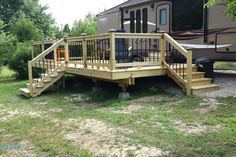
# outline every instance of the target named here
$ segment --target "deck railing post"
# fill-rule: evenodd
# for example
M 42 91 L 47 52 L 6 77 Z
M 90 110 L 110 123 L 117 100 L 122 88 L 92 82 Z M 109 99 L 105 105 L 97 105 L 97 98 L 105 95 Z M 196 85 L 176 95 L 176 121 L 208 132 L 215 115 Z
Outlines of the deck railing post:
M 54 64 L 57 65 L 57 48 L 54 48 L 54 52 L 53 50 L 54 56 Z M 53 46 L 56 42 L 56 38 L 54 38 L 53 41 Z
M 69 47 L 67 38 L 65 38 L 64 42 L 66 43 L 64 44 L 65 50 L 65 55 L 64 53 L 65 57 L 65 64 L 68 65 L 69 63 Z
M 160 63 L 163 68 L 164 64 L 165 58 L 166 48 L 166 42 L 164 36 L 164 34 L 162 34 L 160 41 Z
M 87 46 L 87 42 L 84 36 L 82 44 L 83 50 L 83 58 L 84 64 L 84 68 L 87 68 L 87 49 L 88 51 Z
M 191 90 L 192 86 L 192 51 L 188 51 L 187 56 L 187 89 L 186 87 L 187 91 L 187 94 L 188 96 L 192 94 Z
M 110 38 L 110 48 L 111 46 L 110 51 L 110 62 L 111 70 L 113 70 L 117 67 L 115 67 L 116 62 L 115 57 L 115 33 L 111 33 Z
M 30 96 L 34 95 L 33 94 L 33 80 L 32 67 L 31 61 L 28 61 L 28 72 L 29 82 L 29 86 Z

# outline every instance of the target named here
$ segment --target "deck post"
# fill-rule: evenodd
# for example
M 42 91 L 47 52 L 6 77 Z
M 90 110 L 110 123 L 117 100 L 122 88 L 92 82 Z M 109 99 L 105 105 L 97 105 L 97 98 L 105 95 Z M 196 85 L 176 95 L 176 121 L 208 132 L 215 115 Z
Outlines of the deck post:
M 54 54 L 54 62 L 56 66 L 57 64 L 57 49 L 55 48 L 53 52 Z M 56 38 L 54 38 L 53 41 L 53 46 L 56 42 Z
M 164 34 L 162 34 L 160 41 L 160 64 L 163 68 L 165 59 L 166 48 L 166 44 L 164 36 Z
M 68 65 L 69 63 L 69 47 L 67 38 L 66 37 L 64 41 L 65 43 L 64 47 L 65 45 L 65 64 Z
M 31 41 L 32 47 L 32 60 L 33 60 L 35 56 L 34 49 L 34 41 L 33 40 Z
M 87 68 L 87 40 L 86 42 L 85 38 L 84 36 L 82 44 L 83 46 L 82 45 L 83 49 L 83 58 L 84 64 L 84 68 Z
M 115 60 L 115 33 L 111 32 L 110 39 L 110 48 L 111 46 L 110 51 L 110 62 L 111 70 L 114 70 L 116 68 L 115 65 L 116 61 Z
M 33 80 L 32 67 L 31 61 L 28 61 L 28 72 L 29 82 L 29 86 L 30 96 L 34 95 L 33 94 Z
M 186 91 L 187 89 L 187 95 L 189 96 L 193 93 L 191 92 L 192 84 L 192 51 L 188 51 L 187 56 L 187 86 Z

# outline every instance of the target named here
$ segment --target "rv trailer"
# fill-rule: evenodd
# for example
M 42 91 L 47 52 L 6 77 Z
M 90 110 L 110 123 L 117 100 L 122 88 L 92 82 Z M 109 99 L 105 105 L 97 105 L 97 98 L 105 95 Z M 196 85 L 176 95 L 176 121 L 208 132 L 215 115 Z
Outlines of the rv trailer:
M 105 11 L 97 15 L 97 33 L 107 33 L 111 29 L 123 29 L 127 32 L 132 33 L 156 33 L 165 32 L 172 36 L 176 40 L 184 47 L 193 51 L 193 59 L 201 57 L 207 57 L 219 61 L 236 61 L 236 22 L 231 18 L 225 16 L 226 4 L 219 4 L 210 8 L 204 8 L 204 5 L 208 0 L 129 0 L 115 7 Z

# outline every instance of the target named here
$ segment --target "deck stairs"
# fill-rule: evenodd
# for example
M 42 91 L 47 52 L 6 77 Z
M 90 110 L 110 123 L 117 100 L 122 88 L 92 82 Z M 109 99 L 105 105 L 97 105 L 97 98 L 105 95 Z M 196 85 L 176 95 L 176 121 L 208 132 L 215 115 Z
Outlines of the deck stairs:
M 200 72 L 197 70 L 197 66 L 194 64 L 192 64 L 192 81 L 191 94 L 197 94 L 211 91 L 216 90 L 217 90 L 220 88 L 219 86 L 212 83 L 212 78 L 206 78 L 204 72 Z M 168 70 L 168 74 L 183 90 L 184 91 L 186 90 L 187 76 L 187 72 L 186 74 L 187 68 L 186 67 L 182 68 L 178 68 L 177 73 L 178 74 L 181 76 L 183 76 L 184 80 L 183 78 L 184 81 L 180 81 L 180 79 L 176 77 L 178 77 L 180 76 L 171 74 L 171 70 Z
M 29 84 L 30 83 L 25 84 L 27 85 L 27 88 L 21 88 L 20 90 L 21 94 L 27 97 L 35 97 L 41 95 L 41 93 L 48 89 L 51 86 L 63 77 L 65 73 L 63 69 L 62 65 L 55 69 L 51 69 L 49 73 L 45 74 L 40 74 L 45 77 L 39 78 L 34 78 L 33 80 L 33 84 L 32 89 L 33 87 L 33 91 L 32 95 L 30 95 Z

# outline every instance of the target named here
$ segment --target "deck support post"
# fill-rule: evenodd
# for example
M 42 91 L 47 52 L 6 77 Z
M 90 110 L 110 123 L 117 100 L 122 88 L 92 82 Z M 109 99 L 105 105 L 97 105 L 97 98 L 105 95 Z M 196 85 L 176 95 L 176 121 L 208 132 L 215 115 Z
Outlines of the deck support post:
M 84 64 L 84 68 L 87 68 L 87 40 L 86 42 L 85 38 L 83 38 L 82 46 L 83 50 L 83 58 Z
M 116 54 L 115 49 L 115 34 L 113 33 L 111 33 L 110 38 L 110 48 L 111 46 L 110 51 L 110 61 L 111 71 L 115 69 L 116 60 L 115 59 L 115 52 Z
M 189 97 L 192 93 L 191 89 L 192 87 L 192 51 L 188 51 L 187 56 L 187 87 L 186 85 L 187 89 L 186 87 L 187 93 L 187 94 Z
M 64 43 L 65 41 L 65 46 L 64 44 L 65 48 L 65 64 L 68 65 L 69 63 L 69 47 L 67 38 L 66 37 Z
M 101 87 L 99 85 L 99 81 L 95 79 L 93 79 L 94 85 L 95 85 L 92 90 L 94 92 L 96 92 L 101 91 Z
M 30 96 L 33 96 L 33 80 L 32 67 L 31 61 L 28 61 L 28 72 L 29 82 L 29 86 Z
M 118 99 L 129 99 L 130 97 L 129 91 L 128 93 L 127 90 L 128 85 L 126 84 L 119 84 L 119 85 L 121 88 L 121 92 L 119 94 Z
M 163 68 L 164 66 L 165 57 L 166 53 L 166 44 L 164 36 L 164 33 L 161 37 L 160 42 L 160 64 Z
M 54 55 L 54 62 L 56 66 L 57 64 L 57 50 L 56 47 L 53 51 Z M 53 42 L 53 46 L 56 42 L 56 39 L 54 37 Z

